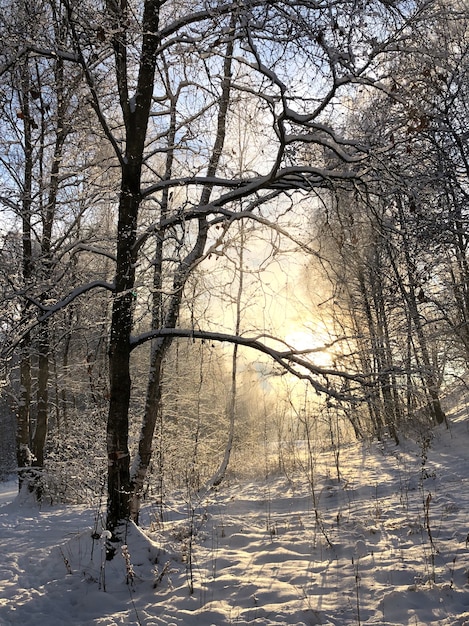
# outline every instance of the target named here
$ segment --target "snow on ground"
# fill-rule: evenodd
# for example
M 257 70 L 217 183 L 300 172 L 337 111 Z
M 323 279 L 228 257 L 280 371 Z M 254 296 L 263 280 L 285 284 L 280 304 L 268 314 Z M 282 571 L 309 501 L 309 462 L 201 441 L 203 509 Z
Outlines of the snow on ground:
M 232 624 L 330 626 L 365 624 L 424 626 L 469 626 L 469 462 L 469 421 L 464 411 L 452 414 L 450 430 L 439 426 L 430 445 L 405 441 L 400 445 L 359 443 L 342 448 L 339 481 L 331 451 L 316 454 L 312 465 L 289 475 L 221 487 L 220 492 L 201 502 L 186 501 L 182 495 L 166 505 L 161 519 L 151 504 L 144 510 L 145 533 L 134 526 L 128 527 L 127 550 L 106 562 L 103 539 L 91 539 L 97 523 L 96 509 L 77 506 L 38 507 L 14 498 L 14 483 L 0 485 L 0 625 L 42 626 L 133 625 L 158 626 L 223 626 Z

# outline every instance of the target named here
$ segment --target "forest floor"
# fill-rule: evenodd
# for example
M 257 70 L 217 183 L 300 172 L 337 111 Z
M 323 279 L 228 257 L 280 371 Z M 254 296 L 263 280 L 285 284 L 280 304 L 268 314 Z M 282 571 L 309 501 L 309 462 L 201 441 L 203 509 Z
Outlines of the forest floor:
M 430 440 L 405 439 L 398 447 L 391 442 L 349 444 L 340 450 L 338 477 L 333 450 L 317 453 L 311 466 L 263 479 L 231 483 L 199 502 L 176 493 L 159 514 L 156 506 L 146 505 L 142 529 L 129 525 L 126 549 L 107 562 L 104 557 L 104 538 L 92 539 L 97 523 L 96 507 L 76 506 L 37 507 L 16 497 L 14 482 L 0 483 L 0 625 L 42 626 L 133 625 L 156 626 L 223 626 L 233 624 L 324 626 L 358 625 L 469 626 L 469 415 L 461 399 L 449 414 L 449 427 L 436 427 Z

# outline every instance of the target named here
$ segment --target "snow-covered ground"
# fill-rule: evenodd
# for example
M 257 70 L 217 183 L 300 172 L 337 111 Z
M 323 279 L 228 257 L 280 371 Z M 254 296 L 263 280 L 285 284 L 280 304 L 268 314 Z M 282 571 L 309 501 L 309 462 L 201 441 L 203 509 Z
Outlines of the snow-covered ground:
M 97 509 L 78 506 L 37 507 L 15 499 L 15 484 L 3 483 L 0 488 L 0 626 L 144 625 L 149 626 L 223 626 L 231 624 L 345 626 L 351 624 L 469 626 L 469 420 L 463 408 L 451 416 L 450 429 L 437 428 L 430 446 L 405 440 L 399 448 L 391 444 L 354 444 L 340 450 L 341 477 L 338 481 L 332 452 L 317 454 L 310 469 L 268 479 L 223 486 L 220 492 L 198 503 L 175 497 L 164 509 L 163 522 L 150 503 L 143 512 L 144 532 L 129 525 L 126 550 L 107 562 L 104 557 L 103 539 L 91 539 L 97 524 Z

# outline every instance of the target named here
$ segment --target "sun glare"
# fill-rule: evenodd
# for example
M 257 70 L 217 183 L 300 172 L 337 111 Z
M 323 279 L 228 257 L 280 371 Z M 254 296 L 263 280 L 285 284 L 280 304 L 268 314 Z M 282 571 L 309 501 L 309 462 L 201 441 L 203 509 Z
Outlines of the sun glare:
M 303 355 L 319 367 L 331 367 L 333 360 L 331 353 L 326 348 L 321 350 L 321 347 L 326 345 L 330 340 L 326 336 L 320 332 L 298 330 L 294 330 L 285 335 L 285 342 L 291 347 L 297 350 L 302 351 L 311 350 L 311 353 Z

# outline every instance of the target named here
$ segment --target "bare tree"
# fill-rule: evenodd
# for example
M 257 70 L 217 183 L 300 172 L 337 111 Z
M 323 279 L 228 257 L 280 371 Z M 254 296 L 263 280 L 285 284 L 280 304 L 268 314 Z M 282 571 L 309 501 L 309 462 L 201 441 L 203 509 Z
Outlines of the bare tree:
M 361 90 L 391 91 L 386 81 L 387 65 L 380 62 L 394 54 L 409 29 L 425 18 L 430 5 L 403 10 L 378 1 L 366 4 L 300 2 L 207 3 L 195 6 L 173 0 L 108 1 L 100 8 L 66 0 L 64 21 L 71 39 L 58 43 L 24 41 L 3 62 L 4 71 L 30 52 L 77 68 L 86 82 L 91 106 L 114 153 L 114 165 L 119 171 L 115 264 L 109 346 L 109 410 L 107 424 L 108 485 L 107 526 L 118 535 L 120 521 L 138 517 L 138 497 L 148 468 L 161 390 L 161 369 L 166 351 L 175 337 L 187 337 L 225 341 L 259 350 L 290 371 L 310 381 L 320 393 L 342 395 L 329 380 L 337 375 L 353 384 L 357 375 L 314 366 L 297 352 L 266 337 L 248 337 L 177 327 L 187 279 L 212 248 L 216 249 L 233 222 L 251 219 L 276 229 L 277 216 L 292 208 L 296 195 L 314 195 L 341 182 L 362 177 L 370 147 L 339 124 L 343 106 Z M 131 473 L 129 445 L 129 412 L 131 396 L 131 352 L 149 340 L 152 344 L 148 390 L 138 454 Z M 231 140 L 233 105 L 242 97 L 249 102 L 246 112 L 252 126 L 250 166 L 238 169 Z M 95 287 L 109 289 L 106 281 L 96 280 L 40 304 L 42 322 Z M 149 290 L 152 314 L 136 325 L 136 312 L 146 305 Z M 374 28 L 377 18 L 384 28 Z M 153 269 L 151 283 L 146 279 Z
M 231 220 L 253 215 L 255 210 L 286 191 L 326 186 L 332 179 L 351 176 L 347 164 L 358 164 L 365 152 L 357 142 L 341 138 L 321 122 L 321 113 L 333 104 L 341 87 L 356 82 L 374 83 L 366 74 L 368 63 L 350 66 L 351 37 L 346 45 L 347 51 L 337 57 L 341 26 L 331 23 L 320 10 L 306 5 L 294 10 L 285 5 L 244 9 L 231 5 L 218 7 L 216 12 L 204 11 L 186 15 L 159 30 L 160 7 L 148 1 L 143 10 L 143 36 L 135 88 L 135 106 L 129 94 L 126 40 L 123 15 L 113 12 L 115 30 L 120 30 L 113 38 L 120 99 L 126 135 L 126 151 L 124 159 L 119 153 L 122 175 L 119 215 L 116 287 L 110 349 L 111 396 L 108 426 L 109 498 L 108 524 L 113 530 L 119 520 L 129 516 L 128 491 L 138 492 L 148 463 L 152 429 L 149 418 L 156 414 L 159 384 L 158 374 L 165 347 L 176 333 L 168 332 L 176 326 L 182 291 L 189 272 L 204 254 L 210 224 L 223 219 L 225 229 Z M 162 239 L 173 229 L 183 233 L 195 221 L 194 241 L 174 270 L 163 327 L 169 331 L 164 335 L 157 329 L 145 337 L 156 337 L 151 370 L 149 398 L 144 425 L 150 432 L 142 436 L 135 481 L 130 477 L 127 435 L 130 388 L 129 354 L 133 346 L 131 342 L 133 294 L 136 282 L 136 253 L 142 246 L 148 235 L 137 236 L 138 216 L 142 198 L 162 197 L 162 216 L 152 227 Z M 176 43 L 191 60 L 189 66 L 184 58 L 185 70 L 174 74 L 188 81 L 188 71 L 196 65 L 219 90 L 213 105 L 199 95 L 202 106 L 193 116 L 199 124 L 205 120 L 204 111 L 217 111 L 213 125 L 207 136 L 213 135 L 213 144 L 206 157 L 203 176 L 178 176 L 172 165 L 169 178 L 167 160 L 165 177 L 141 190 L 149 163 L 145 158 L 145 143 L 151 136 L 149 124 L 158 73 L 163 76 Z M 270 128 L 265 124 L 266 146 L 272 153 L 263 172 L 226 178 L 217 174 L 224 156 L 224 170 L 228 164 L 225 147 L 230 101 L 238 91 L 251 90 L 251 83 L 257 84 L 259 107 L 265 108 L 271 119 Z M 307 109 L 301 114 L 290 105 L 292 85 L 287 85 L 282 58 L 291 48 L 286 39 L 272 40 L 274 61 L 266 59 L 267 48 L 260 44 L 260 36 L 273 24 L 280 25 L 280 16 L 288 18 L 288 28 L 295 32 L 295 47 L 307 42 L 305 57 L 312 60 L 313 49 L 330 68 L 330 85 L 320 100 L 305 98 Z M 304 162 L 296 163 L 291 161 L 295 146 L 303 143 L 324 145 L 340 156 L 343 167 L 331 172 L 321 164 L 313 166 Z M 187 190 L 182 204 L 168 215 L 164 193 L 170 188 L 175 194 L 183 183 Z M 213 19 L 217 24 L 217 39 L 212 45 L 208 34 L 213 27 Z M 160 87 L 161 101 L 171 102 L 166 86 Z M 194 121 L 190 118 L 182 127 L 193 136 Z M 189 24 L 197 43 L 184 41 Z M 244 205 L 240 213 L 232 208 L 241 201 Z M 194 201 L 193 191 L 201 187 L 198 201 Z M 211 67 L 217 68 L 219 79 L 214 80 Z M 171 94 L 182 92 L 180 87 L 172 90 Z M 197 105 L 199 101 L 194 93 L 192 102 Z M 172 157 L 169 145 L 165 150 Z M 196 84 L 198 94 L 202 85 Z
M 391 64 L 392 74 L 390 81 L 394 102 L 390 110 L 388 97 L 374 95 L 371 106 L 354 116 L 365 136 L 374 137 L 373 166 L 369 173 L 370 202 L 363 206 L 373 219 L 381 241 L 375 248 L 384 256 L 387 269 L 387 286 L 384 271 L 381 284 L 394 330 L 394 354 L 386 369 L 400 376 L 406 371 L 402 386 L 407 396 L 405 409 L 411 418 L 418 406 L 427 405 L 428 418 L 441 424 L 445 419 L 439 397 L 448 355 L 453 355 L 453 371 L 461 367 L 457 362 L 465 351 L 465 273 L 466 258 L 464 192 L 467 176 L 465 147 L 461 140 L 462 122 L 467 111 L 463 101 L 465 64 L 463 60 L 467 54 L 467 15 L 458 2 L 450 8 L 435 2 L 433 14 L 414 31 L 414 44 L 405 55 L 397 55 Z
M 3 275 L 7 301 L 19 303 L 10 319 L 10 330 L 4 354 L 18 354 L 20 358 L 11 360 L 12 368 L 18 370 L 18 383 L 13 393 L 18 422 L 17 437 L 17 455 L 20 487 L 32 464 L 41 471 L 44 463 L 51 403 L 51 364 L 57 362 L 55 353 L 63 339 L 64 359 L 69 349 L 70 328 L 64 333 L 59 332 L 60 321 L 53 322 L 49 309 L 78 279 L 76 261 L 84 246 L 81 224 L 91 198 L 98 204 L 99 198 L 93 184 L 92 149 L 83 157 L 83 150 L 92 126 L 86 118 L 89 111 L 83 97 L 82 72 L 78 65 L 67 63 L 63 55 L 53 53 L 70 45 L 70 33 L 62 7 L 50 3 L 23 0 L 15 13 L 6 11 L 1 33 L 9 44 L 3 52 L 11 57 L 2 74 L 10 97 L 3 101 L 1 121 L 3 134 L 1 157 L 4 185 L 0 200 L 6 223 L 10 225 L 10 241 L 18 230 L 20 270 L 8 268 Z M 38 53 L 33 50 L 40 41 L 45 45 Z M 85 175 L 88 183 L 85 195 L 82 191 Z M 52 344 L 59 337 L 58 344 Z

